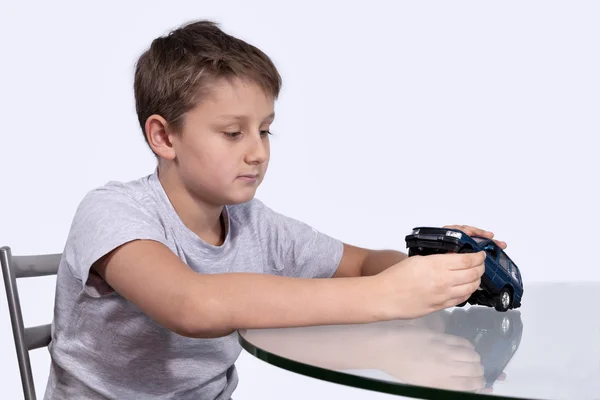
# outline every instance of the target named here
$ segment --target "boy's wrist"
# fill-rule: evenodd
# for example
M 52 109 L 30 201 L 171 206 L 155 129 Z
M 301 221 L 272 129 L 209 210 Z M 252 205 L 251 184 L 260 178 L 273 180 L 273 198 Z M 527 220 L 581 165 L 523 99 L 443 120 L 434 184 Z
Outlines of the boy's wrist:
M 406 253 L 394 250 L 370 250 L 361 267 L 361 276 L 371 276 L 376 275 L 394 265 L 404 260 L 408 257 Z
M 384 281 L 383 276 L 377 275 L 370 276 L 364 276 L 357 279 L 360 283 L 356 298 L 359 303 L 359 307 L 363 308 L 362 312 L 363 312 L 368 320 L 367 322 L 374 322 L 393 319 L 393 315 L 392 311 L 387 303 L 385 294 L 387 283 Z

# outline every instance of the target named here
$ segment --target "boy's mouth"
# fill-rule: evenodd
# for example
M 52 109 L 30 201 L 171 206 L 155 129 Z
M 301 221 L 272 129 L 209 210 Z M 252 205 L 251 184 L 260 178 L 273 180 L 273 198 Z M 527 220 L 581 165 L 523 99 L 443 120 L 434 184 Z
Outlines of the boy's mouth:
M 242 175 L 239 175 L 238 178 L 245 181 L 250 182 L 255 182 L 258 178 L 258 174 L 246 174 Z

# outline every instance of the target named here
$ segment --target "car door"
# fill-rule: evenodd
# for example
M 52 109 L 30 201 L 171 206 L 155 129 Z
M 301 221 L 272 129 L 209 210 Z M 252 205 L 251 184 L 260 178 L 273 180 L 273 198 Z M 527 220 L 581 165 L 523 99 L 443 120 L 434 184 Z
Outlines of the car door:
M 483 246 L 483 250 L 487 252 L 486 265 L 486 273 L 492 282 L 495 282 L 498 267 L 499 267 L 498 263 L 499 249 L 496 244 L 492 240 Z
M 499 254 L 499 258 L 498 262 L 500 266 L 500 268 L 498 276 L 502 275 L 502 286 L 512 281 L 512 278 L 510 272 L 510 263 L 506 254 L 502 251 L 501 250 Z M 514 287 L 514 284 L 511 285 Z

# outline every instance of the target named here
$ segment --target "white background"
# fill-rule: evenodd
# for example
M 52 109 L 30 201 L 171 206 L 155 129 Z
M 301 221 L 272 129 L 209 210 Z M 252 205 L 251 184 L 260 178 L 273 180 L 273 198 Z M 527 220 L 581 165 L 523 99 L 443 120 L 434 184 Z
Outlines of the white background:
M 2 118 L 0 162 L 1 192 L 0 245 L 11 245 L 14 255 L 62 251 L 75 208 L 86 192 L 111 180 L 127 181 L 153 172 L 154 160 L 137 124 L 132 89 L 134 61 L 155 37 L 192 19 L 210 18 L 220 22 L 223 29 L 262 48 L 274 60 L 284 79 L 283 91 L 276 106 L 271 167 L 257 196 L 276 210 L 309 223 L 324 232 L 361 247 L 404 249 L 404 235 L 418 225 L 471 224 L 494 231 L 497 237 L 508 242 L 508 253 L 521 268 L 524 282 L 600 281 L 597 249 L 600 104 L 600 6 L 595 1 L 468 1 L 268 2 L 180 1 L 80 2 L 2 1 L 0 8 L 0 114 Z M 243 352 L 238 364 L 241 382 L 235 399 L 274 398 L 391 398 L 293 375 L 257 360 Z M 3 398 L 19 398 L 21 390 L 4 293 L 0 293 L 0 370 Z M 52 315 L 54 277 L 20 283 L 26 324 L 48 323 Z M 45 349 L 31 353 L 38 394 L 43 394 L 50 360 Z

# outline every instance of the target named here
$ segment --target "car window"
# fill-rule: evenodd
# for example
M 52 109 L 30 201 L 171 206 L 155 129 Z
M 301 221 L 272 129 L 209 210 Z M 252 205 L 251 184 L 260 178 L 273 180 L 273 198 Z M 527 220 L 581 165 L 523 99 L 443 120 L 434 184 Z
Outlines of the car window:
M 499 262 L 503 269 L 505 269 L 508 273 L 509 271 L 509 264 L 508 259 L 505 253 L 503 252 L 501 252 Z
M 515 280 L 517 280 L 517 282 L 522 283 L 521 281 L 521 277 L 518 268 L 515 267 L 514 263 L 510 262 L 510 273 Z
M 520 280 L 515 269 L 513 268 L 511 268 L 511 276 L 518 282 L 520 282 Z
M 483 249 L 493 258 L 491 259 L 496 260 L 498 255 L 498 250 L 496 246 L 494 244 L 490 243 L 483 247 Z

